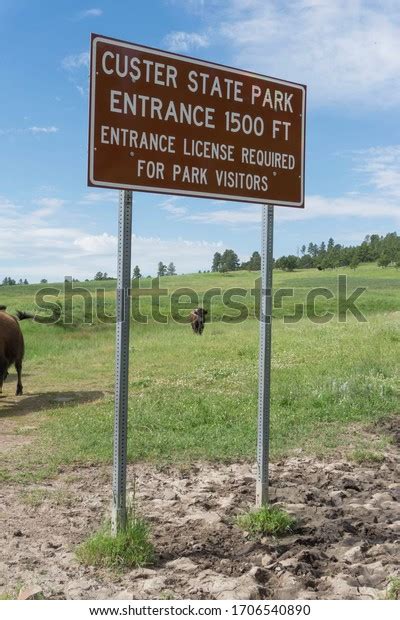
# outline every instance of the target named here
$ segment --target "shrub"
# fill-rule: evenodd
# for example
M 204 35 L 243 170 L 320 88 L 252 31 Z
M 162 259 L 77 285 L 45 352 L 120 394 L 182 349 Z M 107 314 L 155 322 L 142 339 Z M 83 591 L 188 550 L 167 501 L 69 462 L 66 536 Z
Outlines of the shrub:
M 109 524 L 105 525 L 100 532 L 96 533 L 78 547 L 76 551 L 77 558 L 84 564 L 119 569 L 141 567 L 151 564 L 154 560 L 154 550 L 153 546 L 149 540 L 149 529 L 145 521 L 133 514 L 129 514 L 127 521 L 126 528 L 113 537 L 110 532 Z
M 264 505 L 259 509 L 237 517 L 237 523 L 240 528 L 249 532 L 251 536 L 266 535 L 271 535 L 275 537 L 280 537 L 292 533 L 295 523 L 295 519 L 286 512 L 277 506 Z

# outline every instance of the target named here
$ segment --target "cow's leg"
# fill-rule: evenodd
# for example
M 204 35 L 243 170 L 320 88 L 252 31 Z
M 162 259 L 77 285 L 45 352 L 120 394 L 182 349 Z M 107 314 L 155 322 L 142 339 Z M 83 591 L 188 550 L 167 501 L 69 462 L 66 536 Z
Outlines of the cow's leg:
M 22 361 L 18 361 L 14 364 L 17 372 L 18 378 L 17 386 L 16 395 L 19 396 L 23 394 L 22 377 Z
M 3 385 L 8 373 L 7 372 L 7 365 L 4 360 L 0 360 L 0 394 L 2 393 Z

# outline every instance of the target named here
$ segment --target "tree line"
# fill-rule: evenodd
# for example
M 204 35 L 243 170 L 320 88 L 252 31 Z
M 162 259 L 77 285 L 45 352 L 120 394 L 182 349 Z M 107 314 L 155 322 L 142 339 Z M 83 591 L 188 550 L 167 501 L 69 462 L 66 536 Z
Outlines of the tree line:
M 226 249 L 223 253 L 217 252 L 214 255 L 211 270 L 213 272 L 223 272 L 239 270 L 239 269 L 244 270 L 257 271 L 261 269 L 261 257 L 258 251 L 253 252 L 253 253 L 248 261 L 240 262 L 238 255 L 231 249 Z
M 293 254 L 274 259 L 274 268 L 290 271 L 301 269 L 316 268 L 320 270 L 331 269 L 348 266 L 354 270 L 362 263 L 375 262 L 382 267 L 393 265 L 400 268 L 400 238 L 395 231 L 384 236 L 376 234 L 367 235 L 361 244 L 354 246 L 348 246 L 336 243 L 331 236 L 327 243 L 323 241 L 319 244 L 311 242 L 307 246 L 302 244 L 299 257 Z M 221 253 L 217 251 L 214 255 L 211 270 L 215 272 L 222 272 L 240 270 L 257 271 L 261 269 L 261 258 L 259 252 L 254 252 L 248 261 L 240 262 L 237 254 L 230 248 Z
M 157 274 L 158 277 L 171 276 L 176 275 L 176 267 L 172 261 L 167 265 L 161 261 L 158 263 Z M 140 270 L 140 266 L 136 265 L 133 270 L 132 280 L 143 278 Z
M 159 277 L 166 276 L 176 275 L 176 268 L 173 262 L 171 262 L 167 265 L 160 261 L 158 264 L 157 274 Z M 113 280 L 117 278 L 110 277 L 106 272 L 97 272 L 95 276 L 94 275 L 94 280 Z M 139 265 L 135 265 L 132 275 L 132 280 L 143 278 Z
M 327 241 L 317 244 L 312 242 L 301 247 L 300 256 L 289 255 L 281 257 L 274 262 L 276 268 L 292 271 L 297 268 L 316 268 L 320 270 L 331 269 L 348 266 L 354 270 L 362 263 L 377 262 L 378 266 L 385 267 L 392 265 L 400 268 L 400 238 L 395 231 L 384 236 L 377 234 L 367 235 L 361 244 L 353 246 L 348 246 L 336 243 L 332 237 Z
M 167 265 L 160 261 L 158 264 L 157 274 L 159 277 L 176 275 L 176 267 L 172 261 Z M 0 286 L 24 285 L 28 285 L 29 283 L 27 279 L 17 281 L 10 277 L 5 277 L 0 284 Z M 98 271 L 94 276 L 93 281 L 116 280 L 116 277 L 109 276 L 107 272 Z M 143 278 L 139 265 L 136 265 L 133 270 L 132 276 L 132 280 Z M 41 279 L 40 284 L 47 284 L 47 279 Z M 79 282 L 78 279 L 73 278 L 72 282 Z M 85 282 L 89 282 L 89 279 L 85 279 Z
M 5 277 L 2 281 L 0 285 L 1 286 L 5 286 L 22 285 L 28 285 L 29 283 L 27 279 L 26 278 L 24 279 L 20 278 L 18 282 L 14 279 L 10 277 Z

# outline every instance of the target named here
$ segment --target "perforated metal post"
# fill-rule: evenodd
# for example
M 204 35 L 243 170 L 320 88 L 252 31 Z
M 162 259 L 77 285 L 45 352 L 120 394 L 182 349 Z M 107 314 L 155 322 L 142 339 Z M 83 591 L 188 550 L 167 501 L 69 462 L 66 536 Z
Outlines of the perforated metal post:
M 114 427 L 113 496 L 112 521 L 112 532 L 114 536 L 126 526 L 126 480 L 127 446 L 128 387 L 129 361 L 130 303 L 131 263 L 132 209 L 132 191 L 120 191 L 119 206 L 118 257 L 117 292 L 116 352 L 115 414 Z
M 256 494 L 256 506 L 260 507 L 268 502 L 269 472 L 270 417 L 270 384 L 271 362 L 271 337 L 272 315 L 272 277 L 273 255 L 273 237 L 274 207 L 264 205 L 262 209 L 261 283 L 260 298 L 260 339 L 259 362 L 259 384 L 258 417 L 257 469 Z

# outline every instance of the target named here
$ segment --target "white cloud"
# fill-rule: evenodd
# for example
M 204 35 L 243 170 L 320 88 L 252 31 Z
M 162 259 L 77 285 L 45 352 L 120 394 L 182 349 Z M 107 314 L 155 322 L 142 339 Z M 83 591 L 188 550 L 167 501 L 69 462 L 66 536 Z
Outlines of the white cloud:
M 31 215 L 36 218 L 47 218 L 53 215 L 54 213 L 54 209 L 49 207 L 48 208 L 44 207 L 43 208 L 33 211 Z
M 73 84 L 75 88 L 79 93 L 82 98 L 86 98 L 88 94 L 88 90 L 76 81 L 77 76 L 80 76 L 79 69 L 83 68 L 87 70 L 89 68 L 90 58 L 89 52 L 85 51 L 78 54 L 72 54 L 67 56 L 63 59 L 61 64 L 64 69 L 68 72 L 68 80 Z
M 99 190 L 88 191 L 79 202 L 79 204 L 89 204 L 110 203 L 115 204 L 119 198 L 118 191 L 112 190 L 99 189 Z
M 43 208 L 32 212 L 27 206 L 19 205 L 6 198 L 0 198 L 0 280 L 7 275 L 18 278 L 26 277 L 31 281 L 38 281 L 42 278 L 46 278 L 50 281 L 61 281 L 66 274 L 82 279 L 92 277 L 99 269 L 115 275 L 117 263 L 117 237 L 107 232 L 93 234 L 72 225 L 68 226 L 50 225 L 44 219 L 54 207 L 63 206 L 58 198 L 41 198 L 34 202 Z M 194 241 L 182 238 L 163 239 L 159 237 L 147 237 L 132 235 L 132 262 L 139 265 L 144 274 L 155 274 L 158 262 L 162 260 L 167 263 L 173 261 L 176 265 L 178 271 L 193 272 L 210 264 L 214 253 L 224 247 L 222 242 Z
M 158 263 L 161 259 L 164 263 L 174 262 L 178 272 L 195 272 L 210 264 L 214 253 L 223 249 L 224 245 L 222 241 L 214 242 L 209 242 L 205 240 L 199 241 L 194 241 L 181 238 L 165 239 L 157 237 L 142 237 L 133 235 L 132 258 L 133 264 L 138 264 L 143 274 L 154 274 Z
M 241 226 L 245 224 L 250 224 L 259 223 L 261 220 L 261 206 L 259 205 L 244 206 L 238 202 L 237 206 L 232 206 L 232 208 L 217 209 L 209 210 L 195 214 L 191 214 L 184 216 L 183 220 L 206 224 L 225 224 L 235 226 Z
M 27 130 L 34 134 L 39 134 L 43 133 L 44 134 L 55 133 L 59 131 L 58 127 L 53 126 L 41 127 L 35 126 L 31 127 Z
M 216 251 L 222 247 L 222 242 L 193 241 L 181 238 L 169 239 L 163 239 L 159 237 L 147 237 L 132 235 L 132 261 L 139 264 L 144 269 L 154 273 L 159 260 L 166 262 L 172 261 L 176 262 L 178 268 L 187 271 L 191 269 L 193 264 L 193 270 L 203 268 L 205 261 Z M 98 235 L 82 235 L 74 240 L 74 246 L 86 255 L 111 256 L 116 259 L 118 240 L 116 236 L 106 233 Z M 115 271 L 115 264 L 111 266 L 110 271 Z
M 31 211 L 28 207 L 14 203 L 8 199 L 0 197 L 0 264 L 5 265 L 12 256 L 12 261 L 19 262 L 30 267 L 43 256 L 48 261 L 49 257 L 55 258 L 60 256 L 60 249 L 64 251 L 68 248 L 72 238 L 76 237 L 78 233 L 75 229 L 49 226 L 42 221 L 43 214 L 40 209 Z M 53 210 L 56 203 L 52 202 L 46 203 L 38 200 L 38 204 L 43 205 L 43 209 Z
M 276 207 L 275 213 L 277 222 L 346 217 L 369 218 L 394 218 L 400 226 L 400 208 L 397 200 L 391 200 L 384 196 L 357 193 L 338 197 L 329 197 L 317 195 L 306 196 L 304 209 L 284 207 Z M 233 227 L 239 227 L 259 225 L 261 221 L 261 205 L 243 205 L 239 203 L 229 208 L 208 210 L 192 214 L 177 215 L 179 220 L 211 225 L 223 225 Z
M 115 236 L 104 233 L 100 235 L 84 235 L 74 240 L 74 245 L 86 254 L 102 256 L 113 255 L 117 251 L 118 240 Z
M 400 145 L 392 145 L 394 146 L 376 147 L 356 152 L 357 158 L 358 170 L 367 175 L 366 183 L 374 187 L 377 191 L 395 199 L 400 199 Z
M 291 208 L 284 208 L 277 210 L 278 214 L 278 220 L 285 221 L 305 220 L 305 219 L 350 217 L 363 218 L 393 218 L 400 224 L 400 213 L 398 202 L 389 199 L 382 195 L 381 196 L 372 193 L 368 194 L 346 195 L 339 197 L 329 197 L 317 195 L 306 196 L 304 210 Z
M 86 51 L 79 54 L 74 54 L 66 56 L 62 61 L 62 65 L 65 70 L 72 71 L 84 67 L 86 68 L 89 67 L 89 53 Z
M 45 197 L 38 199 L 34 200 L 34 203 L 40 206 L 46 207 L 48 208 L 57 209 L 61 207 L 65 204 L 66 201 L 62 199 L 56 198 L 51 198 Z
M 42 134 L 46 134 L 57 133 L 59 130 L 59 128 L 54 126 L 41 127 L 37 126 L 33 126 L 28 128 L 6 128 L 0 129 L 0 135 L 12 135 L 12 136 L 25 134 L 30 133 L 34 135 Z
M 203 14 L 205 8 L 206 2 L 209 6 L 211 0 L 166 0 L 169 4 L 173 5 L 177 5 L 181 6 L 191 13 L 199 14 Z
M 174 217 L 182 216 L 186 214 L 188 210 L 186 207 L 180 206 L 176 206 L 176 203 L 181 199 L 178 197 L 172 197 L 167 199 L 161 203 L 161 209 L 165 211 Z
M 210 43 L 207 35 L 199 33 L 178 31 L 174 31 L 166 35 L 163 41 L 168 50 L 179 52 L 187 52 L 192 49 L 204 48 L 208 47 Z
M 232 58 L 229 63 L 268 75 L 303 83 L 309 85 L 309 99 L 312 103 L 325 104 L 349 104 L 380 108 L 400 104 L 400 16 L 398 2 L 371 0 L 290 0 L 221 0 L 217 2 L 213 0 L 207 13 L 209 36 L 218 44 L 226 42 Z
M 50 217 L 60 208 L 64 205 L 66 201 L 61 199 L 55 198 L 49 198 L 45 197 L 32 201 L 37 205 L 42 208 L 34 210 L 31 214 L 32 217 L 39 218 L 45 218 Z
M 18 212 L 21 208 L 21 207 L 17 205 L 12 201 L 4 196 L 0 196 L 0 214 L 8 214 L 12 213 L 14 214 Z
M 102 9 L 98 8 L 93 8 L 91 9 L 85 10 L 80 12 L 79 14 L 79 18 L 82 19 L 89 17 L 100 17 L 103 13 Z

